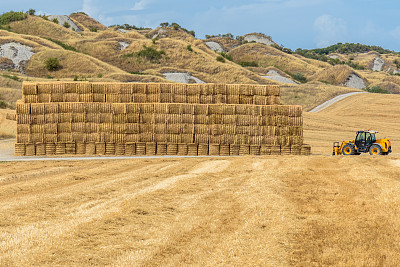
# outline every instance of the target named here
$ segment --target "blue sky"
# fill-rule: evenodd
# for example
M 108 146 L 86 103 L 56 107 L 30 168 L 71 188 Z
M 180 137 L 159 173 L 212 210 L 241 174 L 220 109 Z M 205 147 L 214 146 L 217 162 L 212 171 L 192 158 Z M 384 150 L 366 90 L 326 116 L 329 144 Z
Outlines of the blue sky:
M 260 32 L 271 36 L 275 42 L 291 49 L 302 48 L 308 49 L 327 46 L 339 42 L 350 42 L 381 46 L 390 50 L 400 51 L 400 21 L 397 16 L 400 10 L 400 2 L 391 0 L 261 0 L 209 0 L 195 1 L 171 0 L 167 1 L 153 0 L 132 0 L 128 1 L 116 0 L 109 1 L 101 0 L 73 0 L 65 1 L 35 0 L 15 0 L 11 1 L 1 0 L 0 12 L 3 13 L 10 10 L 19 11 L 32 8 L 41 13 L 61 15 L 79 11 L 83 11 L 108 26 L 114 24 L 126 24 L 155 28 L 162 22 L 176 22 L 186 29 L 196 31 L 196 38 L 203 38 L 207 34 L 231 33 L 235 35 L 242 35 L 252 32 Z

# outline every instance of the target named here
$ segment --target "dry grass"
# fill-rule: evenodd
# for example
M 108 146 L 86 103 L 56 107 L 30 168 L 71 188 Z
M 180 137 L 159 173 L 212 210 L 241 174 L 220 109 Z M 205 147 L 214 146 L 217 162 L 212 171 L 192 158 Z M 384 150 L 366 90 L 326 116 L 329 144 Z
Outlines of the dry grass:
M 331 67 L 330 67 L 319 72 L 314 75 L 313 75 L 312 79 L 318 81 L 326 82 L 334 85 L 338 85 L 339 86 L 344 85 L 348 78 L 351 74 L 355 74 L 362 78 L 367 85 L 369 83 L 368 82 L 362 75 L 355 71 L 353 69 L 346 65 L 336 65 Z
M 43 266 L 66 265 L 168 266 L 196 265 L 201 266 L 273 266 L 348 265 L 393 266 L 400 261 L 398 232 L 400 228 L 398 220 L 400 201 L 398 195 L 400 184 L 397 178 L 400 171 L 392 162 L 399 162 L 399 158 L 339 157 L 269 157 L 166 159 L 141 159 L 110 161 L 41 162 L 21 163 L 1 163 L 0 192 L 2 203 L 0 209 L 1 237 L 3 241 L 0 247 L 1 265 L 38 265 Z
M 17 89 L 5 88 L 0 87 L 0 100 L 4 100 L 5 101 L 11 105 L 11 107 L 15 107 L 16 101 L 22 98 L 22 93 L 21 89 Z
M 335 86 L 318 82 L 313 82 L 309 83 L 296 86 L 291 86 L 285 85 L 281 86 L 281 103 L 285 105 L 301 105 L 304 111 L 308 111 L 324 102 L 329 100 L 338 95 L 358 91 L 362 91 L 357 89 L 344 87 Z
M 8 113 L 15 114 L 15 112 L 14 110 L 6 109 L 0 109 L 0 139 L 15 138 L 16 136 L 16 121 L 6 120 L 6 114 Z
M 92 27 L 96 28 L 98 30 L 107 30 L 107 27 L 102 24 L 96 20 L 84 14 L 78 13 L 72 13 L 72 14 L 68 16 L 73 20 L 84 26 L 84 30 L 85 30 L 89 31 Z

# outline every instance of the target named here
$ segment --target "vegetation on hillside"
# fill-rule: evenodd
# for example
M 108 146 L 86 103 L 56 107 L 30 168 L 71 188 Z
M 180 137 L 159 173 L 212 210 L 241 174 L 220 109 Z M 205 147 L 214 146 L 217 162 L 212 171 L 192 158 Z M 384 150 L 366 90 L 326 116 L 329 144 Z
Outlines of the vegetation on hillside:
M 165 22 L 160 24 L 161 27 L 171 27 L 176 30 L 182 30 L 187 33 L 193 36 L 194 38 L 195 36 L 195 32 L 192 30 L 190 31 L 182 27 L 177 23 L 174 22 L 170 24 L 171 23 Z
M 11 12 L 2 13 L 4 14 L 0 15 L 0 25 L 5 25 L 10 23 L 16 21 L 24 20 L 27 16 L 28 15 L 22 12 L 18 12 L 10 11 Z

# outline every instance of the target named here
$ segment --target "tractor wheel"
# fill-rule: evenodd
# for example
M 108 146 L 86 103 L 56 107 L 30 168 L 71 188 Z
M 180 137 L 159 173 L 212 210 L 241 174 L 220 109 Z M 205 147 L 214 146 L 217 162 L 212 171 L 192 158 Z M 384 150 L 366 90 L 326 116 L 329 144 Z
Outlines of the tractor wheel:
M 342 154 L 345 155 L 353 155 L 355 154 L 355 150 L 353 145 L 351 144 L 348 144 L 344 145 L 344 146 L 342 150 Z
M 382 155 L 382 148 L 378 145 L 374 144 L 376 145 L 372 145 L 369 150 L 370 155 Z

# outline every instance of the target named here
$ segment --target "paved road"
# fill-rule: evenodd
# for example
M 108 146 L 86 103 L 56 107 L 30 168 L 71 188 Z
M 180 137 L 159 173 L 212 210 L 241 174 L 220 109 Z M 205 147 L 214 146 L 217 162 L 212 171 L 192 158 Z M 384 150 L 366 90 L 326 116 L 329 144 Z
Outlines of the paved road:
M 308 112 L 315 113 L 321 111 L 335 103 L 343 99 L 353 95 L 365 93 L 367 92 L 350 92 L 352 93 L 348 93 L 337 96 L 325 102 L 311 110 Z

